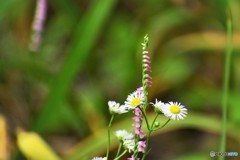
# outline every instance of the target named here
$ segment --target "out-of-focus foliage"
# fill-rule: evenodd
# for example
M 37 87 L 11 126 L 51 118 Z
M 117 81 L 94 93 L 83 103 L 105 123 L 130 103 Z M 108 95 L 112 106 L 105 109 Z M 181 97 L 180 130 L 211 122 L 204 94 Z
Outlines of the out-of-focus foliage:
M 4 116 L 3 118 L 1 114 L 0 116 L 0 143 L 1 141 L 0 146 L 0 159 L 8 159 L 9 157 L 9 151 L 7 147 L 8 143 L 7 131 L 6 122 L 4 118 Z
M 0 152 L 8 152 L 0 155 L 8 155 L 13 159 L 24 159 L 29 155 L 21 149 L 21 145 L 17 145 L 17 128 L 21 128 L 42 137 L 52 147 L 45 150 L 54 150 L 62 159 L 89 159 L 93 156 L 104 154 L 106 141 L 106 128 L 109 118 L 107 100 L 116 100 L 123 103 L 129 93 L 141 85 L 141 43 L 144 34 L 148 33 L 150 40 L 149 46 L 152 58 L 152 64 L 153 86 L 149 90 L 151 102 L 157 98 L 163 101 L 174 100 L 179 101 L 188 108 L 189 114 L 185 122 L 170 124 L 170 128 L 155 134 L 156 141 L 149 143 L 154 147 L 149 159 L 192 159 L 209 157 L 209 150 L 217 151 L 220 126 L 224 54 L 226 38 L 225 23 L 225 0 L 214 0 L 210 1 L 202 0 L 150 0 L 146 1 L 140 0 L 103 0 L 99 1 L 75 0 L 49 0 L 46 20 L 42 34 L 42 42 L 39 49 L 36 53 L 30 52 L 28 47 L 30 42 L 32 21 L 34 17 L 36 2 L 28 0 L 22 1 L 14 0 L 0 1 L 0 111 L 6 120 L 7 128 L 0 126 L 0 139 L 6 139 L 0 142 Z M 230 0 L 230 6 L 232 11 L 234 36 L 233 34 L 234 51 L 231 68 L 231 80 L 228 117 L 229 128 L 227 150 L 240 152 L 240 142 L 239 135 L 231 132 L 239 133 L 240 128 L 236 127 L 240 122 L 240 50 L 240 0 Z M 114 124 L 113 130 L 120 127 L 131 127 L 131 112 L 122 117 L 118 117 Z M 198 140 L 194 142 L 195 148 L 188 145 L 189 139 L 194 136 Z M 166 134 L 177 141 L 165 139 Z M 162 152 L 154 151 L 155 144 Z M 8 133 L 9 142 L 3 134 Z M 112 145 L 113 153 L 117 145 Z M 180 138 L 174 134 L 179 132 Z M 153 109 L 149 107 L 150 115 Z M 184 129 L 184 134 L 180 131 Z
M 60 159 L 44 141 L 39 135 L 33 132 L 26 132 L 20 129 L 19 129 L 17 133 L 17 143 L 20 149 L 28 159 L 41 160 L 45 159 L 52 160 L 58 160 Z

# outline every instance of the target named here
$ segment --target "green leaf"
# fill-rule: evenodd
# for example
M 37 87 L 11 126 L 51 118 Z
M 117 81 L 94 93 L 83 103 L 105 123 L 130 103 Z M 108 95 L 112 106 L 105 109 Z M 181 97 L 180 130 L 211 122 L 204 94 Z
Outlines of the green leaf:
M 76 29 L 74 40 L 68 56 L 59 73 L 53 83 L 51 90 L 43 107 L 38 117 L 32 127 L 39 132 L 43 132 L 49 129 L 48 125 L 53 122 L 55 117 L 51 114 L 58 112 L 61 101 L 67 94 L 72 85 L 75 78 L 78 72 L 84 65 L 87 59 L 90 54 L 90 52 L 93 47 L 108 16 L 110 16 L 111 11 L 116 1 L 114 0 L 104 0 L 102 1 L 94 1 L 94 2 L 87 12 L 79 25 Z

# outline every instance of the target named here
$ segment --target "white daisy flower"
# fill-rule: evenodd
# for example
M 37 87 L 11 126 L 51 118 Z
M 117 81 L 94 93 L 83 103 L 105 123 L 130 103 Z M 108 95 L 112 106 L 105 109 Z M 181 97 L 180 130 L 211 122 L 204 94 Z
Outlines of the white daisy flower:
M 125 130 L 119 130 L 115 132 L 115 134 L 120 141 L 123 141 L 129 139 L 133 139 L 134 135 L 133 134 L 128 132 Z
M 170 103 L 166 104 L 162 111 L 163 111 L 164 115 L 168 117 L 173 120 L 178 120 L 183 119 L 185 118 L 187 113 L 187 109 L 184 106 L 177 102 L 168 102 Z
M 128 150 L 129 152 L 133 151 L 135 147 L 135 143 L 134 136 L 132 133 L 128 132 L 125 130 L 119 130 L 115 132 L 115 134 L 119 140 L 123 142 L 123 144 L 124 148 Z
M 127 139 L 123 141 L 123 146 L 124 146 L 126 150 L 127 148 L 129 152 L 130 152 L 134 151 L 135 145 L 135 140 L 133 139 Z
M 125 102 L 125 106 L 130 110 L 131 110 L 142 104 L 143 104 L 144 100 L 144 96 L 143 92 L 136 91 L 132 93 L 133 94 L 128 95 L 127 100 Z
M 163 113 L 164 108 L 166 108 L 166 104 L 160 101 L 159 101 L 156 99 L 155 103 L 151 103 L 155 109 L 155 112 L 159 113 Z
M 107 160 L 107 158 L 105 156 L 104 158 L 100 157 L 95 157 L 91 160 Z
M 120 114 L 128 112 L 127 107 L 123 105 L 120 106 L 120 104 L 114 101 L 109 101 L 108 104 L 110 113 L 113 114 Z

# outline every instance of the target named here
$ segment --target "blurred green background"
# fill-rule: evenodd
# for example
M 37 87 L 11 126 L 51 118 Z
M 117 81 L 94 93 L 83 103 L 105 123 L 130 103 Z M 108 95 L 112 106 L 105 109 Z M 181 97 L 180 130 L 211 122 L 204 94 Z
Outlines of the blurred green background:
M 188 116 L 185 120 L 177 122 L 173 121 L 164 129 L 155 133 L 150 142 L 151 150 L 148 159 L 155 160 L 161 159 L 166 160 L 174 159 L 179 160 L 201 160 L 214 159 L 209 156 L 209 151 L 218 151 L 221 122 L 221 107 L 225 45 L 226 39 L 226 19 L 225 15 L 226 5 L 224 0 L 132 0 L 100 0 L 49 0 L 46 19 L 42 34 L 42 42 L 37 52 L 31 52 L 28 48 L 32 31 L 31 26 L 33 21 L 36 5 L 36 1 L 26 0 L 9 0 L 0 2 L 0 112 L 6 122 L 6 127 L 0 128 L 2 133 L 7 133 L 8 137 L 2 147 L 6 146 L 5 155 L 11 159 L 24 160 L 27 156 L 17 144 L 18 133 L 17 128 L 35 132 L 44 139 L 57 155 L 63 159 L 72 160 L 70 159 L 88 160 L 95 156 L 102 156 L 106 153 L 107 135 L 106 127 L 110 117 L 107 104 L 108 100 L 115 100 L 123 104 L 127 95 L 141 85 L 141 43 L 146 32 L 150 38 L 149 49 L 152 61 L 153 86 L 149 90 L 149 98 L 153 103 L 156 97 L 163 101 L 179 101 L 188 108 L 189 112 Z M 240 0 L 231 0 L 229 3 L 232 11 L 233 21 L 233 43 L 234 49 L 231 66 L 229 106 L 228 107 L 228 124 L 227 151 L 234 151 L 240 153 L 240 52 Z M 131 130 L 132 119 L 131 113 L 118 117 L 114 122 L 112 131 L 127 128 Z M 112 137 L 112 155 L 115 151 L 117 146 L 116 139 Z M 148 116 L 152 117 L 153 109 L 149 107 Z M 225 159 L 232 159 L 240 157 L 228 157 Z

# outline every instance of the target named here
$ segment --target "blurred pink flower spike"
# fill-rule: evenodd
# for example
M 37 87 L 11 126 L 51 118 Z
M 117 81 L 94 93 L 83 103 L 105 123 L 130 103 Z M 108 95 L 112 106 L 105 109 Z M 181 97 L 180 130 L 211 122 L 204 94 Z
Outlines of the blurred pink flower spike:
M 42 34 L 44 23 L 46 18 L 47 6 L 47 0 L 38 0 L 37 3 L 36 7 L 35 16 L 32 25 L 32 30 L 31 41 L 29 47 L 30 50 L 34 52 L 38 51 L 42 38 Z

